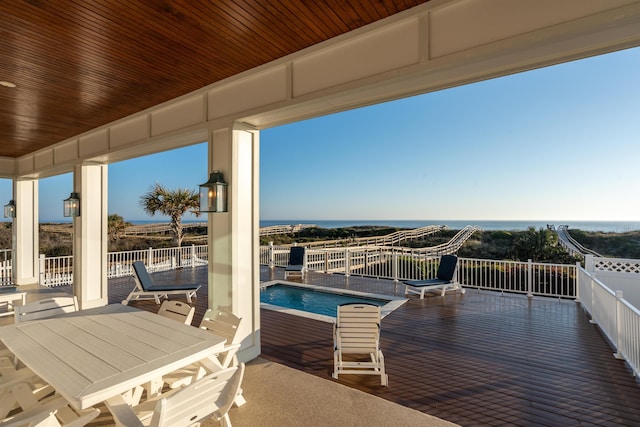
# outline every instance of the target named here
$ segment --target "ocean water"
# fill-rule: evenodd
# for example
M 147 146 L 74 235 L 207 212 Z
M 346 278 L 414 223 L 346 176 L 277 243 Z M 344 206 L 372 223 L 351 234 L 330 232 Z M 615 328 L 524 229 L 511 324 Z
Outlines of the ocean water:
M 279 225 L 289 225 L 306 224 L 315 225 L 322 228 L 339 228 L 353 226 L 364 226 L 368 225 L 397 227 L 398 228 L 417 228 L 430 225 L 444 225 L 453 230 L 461 229 L 468 225 L 474 225 L 488 231 L 494 230 L 523 231 L 533 226 L 535 229 L 546 228 L 549 223 L 556 226 L 563 225 L 568 225 L 570 229 L 578 229 L 593 232 L 599 231 L 621 233 L 640 230 L 640 221 L 547 221 L 513 221 L 461 220 L 260 220 L 260 227 Z M 136 225 L 159 223 L 169 223 L 160 219 L 153 220 L 134 220 L 129 222 Z M 44 221 L 40 222 L 64 223 L 69 221 Z M 184 223 L 199 222 L 204 221 L 184 221 Z
M 388 226 L 402 228 L 416 228 L 431 225 L 444 225 L 451 229 L 461 229 L 468 225 L 477 226 L 484 230 L 524 231 L 531 227 L 536 229 L 545 228 L 549 225 L 568 225 L 570 229 L 578 229 L 593 232 L 597 231 L 622 233 L 636 230 L 640 230 L 640 221 L 631 221 L 627 222 L 619 221 L 515 221 L 459 220 L 260 220 L 260 227 L 280 225 L 312 224 L 322 228 L 339 228 L 353 226 L 363 226 L 367 225 Z

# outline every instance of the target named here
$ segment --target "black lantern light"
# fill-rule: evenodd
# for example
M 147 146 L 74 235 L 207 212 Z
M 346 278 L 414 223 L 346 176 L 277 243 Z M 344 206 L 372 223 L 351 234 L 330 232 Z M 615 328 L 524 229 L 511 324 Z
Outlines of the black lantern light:
M 227 212 L 227 192 L 228 184 L 224 182 L 223 174 L 219 171 L 213 171 L 210 176 L 208 181 L 200 185 L 200 212 Z
M 75 217 L 80 216 L 80 202 L 78 193 L 72 192 L 68 198 L 64 200 L 64 213 L 63 211 L 65 217 Z
M 7 218 L 15 218 L 16 216 L 16 206 L 14 200 L 10 200 L 9 204 L 4 205 L 4 217 Z

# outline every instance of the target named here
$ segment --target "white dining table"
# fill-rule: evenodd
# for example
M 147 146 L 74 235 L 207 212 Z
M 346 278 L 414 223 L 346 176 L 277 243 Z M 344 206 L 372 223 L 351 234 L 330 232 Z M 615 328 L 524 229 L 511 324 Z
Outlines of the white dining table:
M 149 383 L 157 382 L 162 376 L 200 360 L 210 358 L 224 347 L 225 339 L 212 333 L 156 314 L 119 304 L 106 306 L 77 312 L 62 316 L 0 327 L 0 341 L 23 363 L 64 397 L 77 409 L 82 410 L 100 403 L 130 403 L 127 396 L 131 396 L 132 390 Z

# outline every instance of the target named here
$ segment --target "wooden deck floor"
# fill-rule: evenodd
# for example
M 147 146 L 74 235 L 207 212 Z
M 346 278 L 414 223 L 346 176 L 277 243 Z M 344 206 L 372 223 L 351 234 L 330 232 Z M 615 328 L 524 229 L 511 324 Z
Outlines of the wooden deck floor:
M 640 426 L 640 386 L 624 362 L 615 359 L 607 342 L 575 302 L 546 298 L 533 298 L 468 289 L 466 294 L 452 293 L 444 297 L 430 296 L 421 301 L 415 295 L 404 305 L 383 319 L 381 343 L 389 377 L 389 387 L 380 387 L 377 377 L 359 376 L 341 376 L 338 382 L 425 413 L 466 426 Z M 332 324 L 263 309 L 261 315 L 262 357 L 332 381 Z M 309 273 L 304 282 L 376 293 L 402 295 L 402 290 L 391 281 Z M 206 267 L 151 275 L 156 282 L 207 283 Z M 110 303 L 119 303 L 133 287 L 130 279 L 110 279 Z M 207 304 L 206 285 L 198 293 L 194 325 L 199 323 Z M 283 270 L 262 267 L 261 280 L 282 280 Z M 130 304 L 153 312 L 158 308 L 153 302 L 141 301 Z

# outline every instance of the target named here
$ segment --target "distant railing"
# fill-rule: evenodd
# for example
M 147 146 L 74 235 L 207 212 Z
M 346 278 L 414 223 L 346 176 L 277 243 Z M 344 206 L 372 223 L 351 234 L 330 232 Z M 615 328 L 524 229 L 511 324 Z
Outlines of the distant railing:
M 594 251 L 583 246 L 572 237 L 568 231 L 568 225 L 561 225 L 557 227 L 556 232 L 559 238 L 559 243 L 573 256 L 583 257 L 586 255 L 593 255 L 598 257 L 602 256 L 595 251 Z
M 438 225 L 432 225 L 413 229 L 397 231 L 386 235 L 380 236 L 361 237 L 310 242 L 305 242 L 305 246 L 312 248 L 320 248 L 366 246 L 391 246 L 396 245 L 402 241 L 419 239 L 436 233 L 446 229 L 446 226 Z M 262 236 L 262 228 L 261 233 Z
M 130 225 L 125 228 L 124 235 L 128 236 L 145 235 L 163 233 L 172 233 L 171 223 L 156 223 L 152 224 L 146 224 Z M 188 230 L 192 228 L 205 228 L 209 225 L 207 222 L 196 222 L 192 223 L 182 223 L 183 230 Z
M 276 225 L 272 226 L 260 227 L 259 234 L 261 236 L 296 233 L 304 229 L 309 228 L 317 228 L 318 226 L 314 224 L 298 224 L 294 225 Z
M 180 267 L 192 267 L 208 264 L 208 245 L 191 245 L 191 246 L 168 248 L 139 250 L 108 253 L 107 268 L 107 278 L 125 277 L 132 274 L 131 264 L 136 261 L 142 261 L 150 272 L 154 272 L 170 270 Z M 40 274 L 39 281 L 40 285 L 51 287 L 71 285 L 73 281 L 73 256 L 53 257 L 46 257 L 41 254 L 39 268 Z

